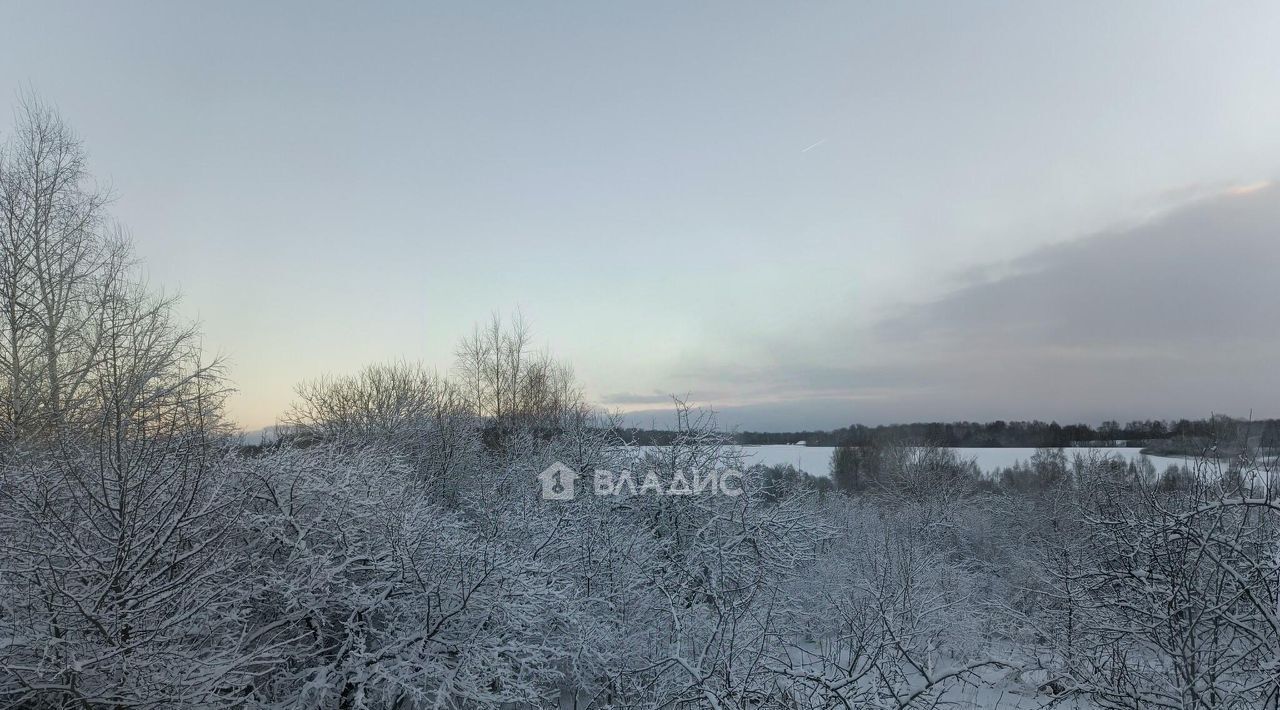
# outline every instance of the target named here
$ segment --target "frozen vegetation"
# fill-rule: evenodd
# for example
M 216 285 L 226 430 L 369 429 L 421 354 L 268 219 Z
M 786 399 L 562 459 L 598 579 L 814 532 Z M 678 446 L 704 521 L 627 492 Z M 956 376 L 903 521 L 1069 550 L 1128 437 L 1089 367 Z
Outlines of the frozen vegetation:
M 662 450 L 631 450 L 613 438 L 614 420 L 585 403 L 567 366 L 533 351 L 525 324 L 493 321 L 462 341 L 448 374 L 397 362 L 299 385 L 286 434 L 256 447 L 237 447 L 222 409 L 227 387 L 221 363 L 203 358 L 197 332 L 139 280 L 128 245 L 117 236 L 84 169 L 79 145 L 54 113 L 31 102 L 0 159 L 0 708 L 919 708 L 940 707 L 1263 708 L 1280 704 L 1276 481 L 1247 455 L 1220 469 L 1162 474 L 1107 457 L 1038 450 L 1005 476 L 985 477 L 955 452 L 916 440 L 829 452 L 831 476 L 820 481 L 779 465 L 753 465 L 717 431 L 713 416 L 678 405 L 679 437 Z M 593 470 L 648 472 L 664 481 L 744 469 L 737 495 L 596 495 Z M 572 500 L 543 500 L 537 475 L 555 462 L 566 464 L 578 494 Z

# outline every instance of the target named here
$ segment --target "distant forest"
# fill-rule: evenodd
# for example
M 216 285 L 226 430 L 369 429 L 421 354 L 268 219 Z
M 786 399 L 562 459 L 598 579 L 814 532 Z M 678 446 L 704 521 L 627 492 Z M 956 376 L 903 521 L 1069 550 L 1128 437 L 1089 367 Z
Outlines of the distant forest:
M 763 432 L 745 431 L 732 434 L 734 442 L 741 445 L 801 444 L 820 447 L 861 446 L 895 440 L 909 440 L 950 447 L 1063 447 L 1101 445 L 1125 445 L 1146 447 L 1153 453 L 1199 454 L 1203 448 L 1217 446 L 1226 454 L 1244 447 L 1269 449 L 1280 437 L 1280 420 L 1246 420 L 1217 415 L 1209 418 L 1194 420 L 1136 420 L 1124 424 L 1108 420 L 1095 427 L 1082 423 L 1064 425 L 1044 421 L 936 422 L 867 426 L 858 424 L 827 431 Z M 624 428 L 618 432 L 627 442 L 638 445 L 667 445 L 681 435 L 675 431 Z

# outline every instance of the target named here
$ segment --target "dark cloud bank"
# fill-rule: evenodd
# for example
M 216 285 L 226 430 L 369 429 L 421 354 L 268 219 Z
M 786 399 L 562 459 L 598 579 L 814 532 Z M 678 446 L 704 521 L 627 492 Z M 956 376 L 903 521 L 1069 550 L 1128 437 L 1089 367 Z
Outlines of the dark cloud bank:
M 778 399 L 767 404 L 717 406 L 725 425 L 773 430 L 935 419 L 1044 419 L 1096 421 L 1113 418 L 1205 416 L 1212 412 L 1280 416 L 1280 370 L 1277 366 L 1280 247 L 1280 189 L 1266 187 L 1203 199 L 1138 227 L 1100 234 L 1046 248 L 994 270 L 1003 276 L 972 283 L 935 302 L 911 307 L 869 329 L 843 333 L 833 328 L 830 351 L 862 354 L 847 363 L 832 363 L 829 353 L 796 354 L 795 362 L 761 367 L 744 364 L 720 375 L 707 389 L 731 391 L 748 383 L 746 397 Z M 648 423 L 657 413 L 642 413 L 635 419 Z

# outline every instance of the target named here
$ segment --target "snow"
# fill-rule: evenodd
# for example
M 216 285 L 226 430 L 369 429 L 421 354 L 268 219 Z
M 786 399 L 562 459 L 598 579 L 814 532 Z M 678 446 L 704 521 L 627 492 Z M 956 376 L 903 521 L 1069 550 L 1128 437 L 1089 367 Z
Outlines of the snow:
M 741 446 L 748 465 L 762 464 L 771 466 L 789 464 L 799 470 L 815 476 L 828 476 L 830 471 L 829 466 L 835 447 L 815 447 L 796 445 Z M 1035 454 L 1036 448 L 1025 447 L 993 448 L 953 448 L 963 459 L 973 459 L 984 475 L 1012 466 L 1017 462 L 1027 462 Z M 1064 448 L 1069 461 L 1073 453 L 1086 453 L 1090 451 L 1097 451 L 1121 457 L 1127 462 L 1137 459 L 1140 455 L 1141 449 L 1137 447 L 1110 447 L 1093 449 L 1083 448 Z M 1162 472 L 1168 466 L 1173 464 L 1186 465 L 1189 461 L 1184 458 L 1148 456 L 1157 471 Z M 660 449 L 665 447 L 639 447 L 647 449 Z

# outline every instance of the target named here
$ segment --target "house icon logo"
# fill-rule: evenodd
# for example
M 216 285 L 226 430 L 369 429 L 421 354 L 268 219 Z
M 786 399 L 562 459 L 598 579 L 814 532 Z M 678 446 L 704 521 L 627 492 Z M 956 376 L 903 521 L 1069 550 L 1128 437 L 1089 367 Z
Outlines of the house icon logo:
M 574 470 L 560 462 L 555 462 L 536 476 L 541 484 L 541 498 L 548 500 L 573 500 L 575 495 L 574 490 L 576 475 Z

